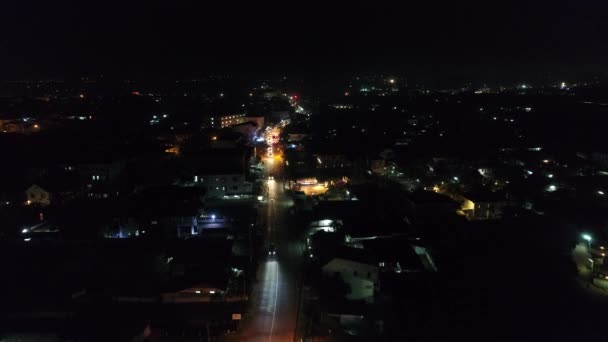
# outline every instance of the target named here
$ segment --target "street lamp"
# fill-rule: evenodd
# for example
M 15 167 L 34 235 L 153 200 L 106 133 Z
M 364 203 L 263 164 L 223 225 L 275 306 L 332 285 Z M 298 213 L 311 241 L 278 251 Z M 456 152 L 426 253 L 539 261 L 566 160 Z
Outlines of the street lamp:
M 588 243 L 588 248 L 591 249 L 591 245 L 592 237 L 588 234 L 582 234 L 582 239 L 587 241 Z

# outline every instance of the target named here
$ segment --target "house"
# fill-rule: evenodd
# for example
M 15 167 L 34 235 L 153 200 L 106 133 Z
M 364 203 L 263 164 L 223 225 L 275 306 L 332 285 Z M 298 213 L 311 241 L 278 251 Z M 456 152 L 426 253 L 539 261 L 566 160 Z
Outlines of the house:
M 223 130 L 218 134 L 211 137 L 211 148 L 214 149 L 229 149 L 227 150 L 237 149 L 241 144 L 245 142 L 244 135 L 236 131 L 232 130 Z
M 124 161 L 110 161 L 108 162 L 83 163 L 76 166 L 76 169 L 83 182 L 88 184 L 111 183 L 116 181 L 125 168 L 126 164 Z
M 164 302 L 178 302 L 182 303 L 193 302 L 205 302 L 219 300 L 227 296 L 230 280 L 235 274 L 232 270 L 231 260 L 233 241 L 222 238 L 210 238 L 208 239 L 194 239 L 175 241 L 168 247 L 170 281 L 166 290 L 162 296 Z
M 252 142 L 255 137 L 257 133 L 260 129 L 263 126 L 260 126 L 257 122 L 253 121 L 249 121 L 234 125 L 230 128 L 230 129 L 241 134 L 245 137 L 247 142 Z M 261 121 L 263 122 L 263 118 L 261 118 L 262 120 Z
M 416 272 L 436 272 L 437 268 L 433 259 L 429 251 L 426 247 L 421 245 L 420 238 L 416 238 L 404 236 L 392 236 L 390 237 L 380 237 L 376 239 L 369 239 L 356 242 L 357 247 L 363 248 L 376 258 L 381 272 L 402 273 L 406 274 Z
M 193 178 L 194 186 L 206 190 L 206 198 L 223 198 L 224 196 L 245 195 L 251 195 L 253 191 L 253 183 L 247 179 L 246 170 L 246 158 L 245 153 L 236 149 L 231 150 L 224 150 L 211 153 L 198 160 L 195 166 Z
M 459 208 L 459 204 L 449 197 L 432 191 L 418 190 L 408 194 L 405 200 L 405 206 L 408 212 L 408 215 L 414 220 L 442 217 L 454 215 Z
M 28 187 L 25 192 L 26 196 L 26 204 L 30 205 L 36 205 L 47 206 L 51 204 L 51 195 L 48 191 L 41 187 L 35 184 Z
M 106 229 L 103 235 L 108 238 L 124 238 L 135 237 L 143 235 L 158 234 L 165 236 L 182 238 L 198 234 L 198 219 L 203 209 L 203 193 L 198 189 L 193 187 L 185 188 L 174 186 L 159 186 L 144 189 L 117 203 L 116 214 L 114 218 L 114 224 Z
M 462 201 L 462 205 L 461 209 L 468 220 L 493 220 L 502 218 L 505 208 L 511 206 L 511 202 L 506 197 L 504 193 L 498 192 L 480 191 L 461 195 Z
M 374 295 L 379 284 L 379 268 L 377 264 L 364 250 L 350 247 L 340 247 L 336 252 L 334 257 L 322 267 L 323 274 L 327 276 L 339 275 L 344 282 L 350 287 L 350 292 L 346 296 L 346 300 L 362 300 L 369 303 L 374 302 Z

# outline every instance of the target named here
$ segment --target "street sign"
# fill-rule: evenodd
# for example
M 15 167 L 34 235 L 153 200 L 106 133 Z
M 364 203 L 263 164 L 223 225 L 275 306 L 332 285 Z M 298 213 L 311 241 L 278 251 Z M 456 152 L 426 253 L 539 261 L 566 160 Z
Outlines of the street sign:
M 239 313 L 233 313 L 232 316 L 232 320 L 241 320 L 241 314 Z

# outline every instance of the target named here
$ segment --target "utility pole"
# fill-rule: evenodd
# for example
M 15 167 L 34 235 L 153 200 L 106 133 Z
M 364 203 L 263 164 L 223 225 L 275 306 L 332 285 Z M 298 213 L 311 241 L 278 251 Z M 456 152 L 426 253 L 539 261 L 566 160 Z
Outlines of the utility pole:
M 207 320 L 206 324 L 207 340 L 207 342 L 211 342 L 210 335 L 209 323 Z

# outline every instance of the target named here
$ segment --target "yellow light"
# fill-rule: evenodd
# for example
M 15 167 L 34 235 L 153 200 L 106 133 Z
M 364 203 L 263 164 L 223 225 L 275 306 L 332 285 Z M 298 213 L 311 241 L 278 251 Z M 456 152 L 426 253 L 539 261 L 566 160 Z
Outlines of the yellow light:
M 39 125 L 37 124 L 36 123 L 33 127 L 37 129 L 39 128 Z
M 217 140 L 217 136 L 212 136 L 212 138 L 210 138 L 214 141 Z
M 394 79 L 390 79 L 389 82 L 389 83 L 394 84 L 395 82 L 395 80 Z

